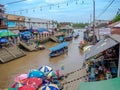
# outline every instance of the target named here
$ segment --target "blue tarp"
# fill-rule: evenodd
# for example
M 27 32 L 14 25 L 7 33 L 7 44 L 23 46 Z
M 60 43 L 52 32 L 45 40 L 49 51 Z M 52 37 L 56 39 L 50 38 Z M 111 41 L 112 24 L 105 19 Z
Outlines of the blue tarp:
M 7 43 L 8 41 L 8 39 L 6 38 L 0 38 L 0 42 L 3 43 Z
M 68 42 L 64 42 L 54 47 L 48 49 L 51 51 L 56 51 L 61 49 L 67 46 L 68 46 L 69 43 Z
M 31 32 L 27 31 L 23 32 L 20 32 L 20 35 L 25 35 L 30 36 L 31 34 Z
M 37 30 L 39 34 L 40 33 L 41 33 L 45 31 L 49 31 L 45 28 L 40 28 Z

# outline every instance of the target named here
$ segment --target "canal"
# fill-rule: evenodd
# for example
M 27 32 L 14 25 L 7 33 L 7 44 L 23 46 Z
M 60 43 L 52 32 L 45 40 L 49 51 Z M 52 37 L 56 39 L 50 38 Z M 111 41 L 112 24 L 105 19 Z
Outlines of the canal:
M 80 35 L 77 39 L 73 39 L 72 42 L 71 40 L 68 48 L 68 53 L 54 58 L 49 58 L 49 53 L 50 51 L 48 50 L 49 48 L 54 46 L 58 44 L 59 43 L 49 42 L 48 42 L 45 44 L 46 48 L 47 49 L 39 51 L 33 52 L 26 52 L 27 55 L 21 58 L 19 58 L 15 60 L 8 62 L 4 64 L 0 64 L 0 89 L 2 88 L 6 88 L 11 86 L 14 82 L 14 78 L 18 75 L 20 74 L 29 72 L 29 70 L 34 69 L 38 69 L 40 66 L 47 65 L 51 66 L 54 70 L 60 70 L 61 75 L 62 74 L 66 74 L 66 73 L 74 71 L 82 67 L 83 61 L 82 54 L 81 54 L 79 49 L 78 47 L 81 40 L 83 40 L 83 31 L 81 30 L 79 30 L 79 35 Z M 64 70 L 61 70 L 61 67 L 64 67 Z

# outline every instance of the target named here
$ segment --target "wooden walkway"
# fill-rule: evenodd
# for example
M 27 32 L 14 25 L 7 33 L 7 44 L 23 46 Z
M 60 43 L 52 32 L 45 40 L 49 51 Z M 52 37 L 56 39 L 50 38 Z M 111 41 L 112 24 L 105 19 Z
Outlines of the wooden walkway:
M 77 70 L 68 74 L 67 78 L 64 79 L 62 83 L 63 83 L 64 87 L 63 90 L 78 90 L 78 85 L 79 87 L 80 82 L 84 82 L 84 76 L 87 76 L 87 73 L 85 68 L 84 68 Z

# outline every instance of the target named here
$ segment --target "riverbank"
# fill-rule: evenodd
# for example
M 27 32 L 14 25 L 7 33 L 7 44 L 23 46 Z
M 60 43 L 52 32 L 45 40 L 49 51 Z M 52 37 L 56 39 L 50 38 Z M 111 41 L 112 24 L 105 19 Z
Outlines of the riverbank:
M 59 43 L 48 42 L 45 44 L 46 48 L 45 50 L 33 52 L 29 52 L 25 53 L 27 54 L 26 56 L 12 61 L 4 64 L 0 64 L 0 72 L 2 72 L 0 76 L 0 88 L 5 88 L 11 86 L 13 83 L 14 78 L 18 75 L 22 73 L 28 72 L 31 69 L 35 69 L 39 67 L 44 65 L 48 65 L 52 67 L 53 67 L 54 70 L 58 70 L 59 68 L 61 75 L 62 73 L 65 74 L 73 71 L 77 71 L 76 70 L 81 68 L 83 63 L 82 58 L 83 57 L 80 53 L 78 46 L 79 46 L 79 42 L 83 39 L 83 34 L 84 33 L 80 32 L 80 35 L 78 39 L 73 39 L 70 43 L 68 49 L 68 54 L 65 54 L 58 57 L 53 58 L 49 58 L 49 52 L 48 48 L 52 47 L 58 44 Z M 64 70 L 61 70 L 61 67 L 64 66 Z

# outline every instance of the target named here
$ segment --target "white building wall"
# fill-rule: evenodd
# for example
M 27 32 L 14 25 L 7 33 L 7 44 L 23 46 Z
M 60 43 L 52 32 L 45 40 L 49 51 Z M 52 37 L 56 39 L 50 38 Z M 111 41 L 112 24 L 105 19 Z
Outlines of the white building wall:
M 53 25 L 52 20 L 41 19 L 39 18 L 25 17 L 25 25 L 27 28 L 28 29 L 32 27 L 33 29 L 42 28 L 54 28 L 55 25 Z M 57 25 L 56 24 L 56 26 L 57 26 Z

